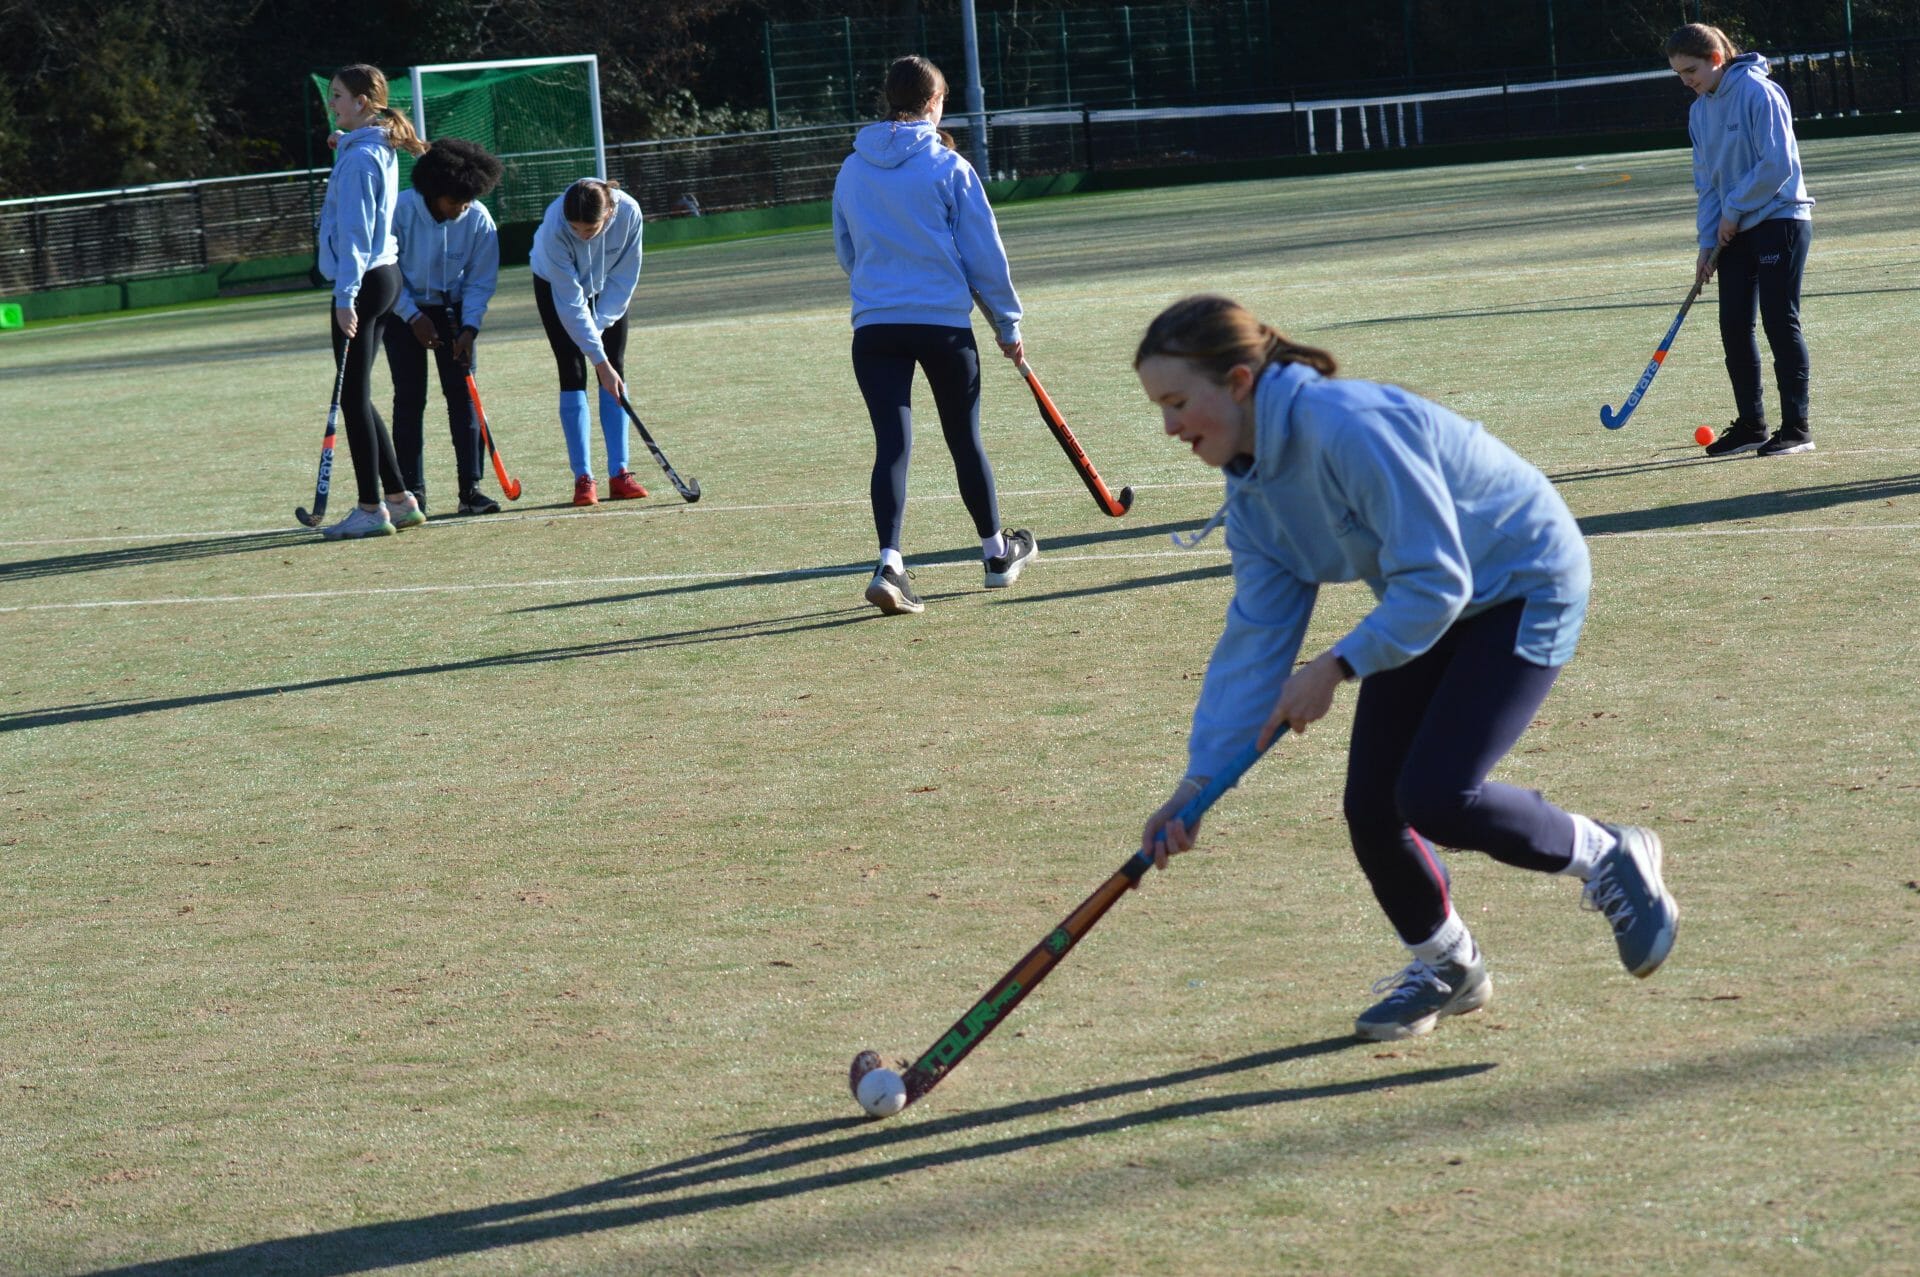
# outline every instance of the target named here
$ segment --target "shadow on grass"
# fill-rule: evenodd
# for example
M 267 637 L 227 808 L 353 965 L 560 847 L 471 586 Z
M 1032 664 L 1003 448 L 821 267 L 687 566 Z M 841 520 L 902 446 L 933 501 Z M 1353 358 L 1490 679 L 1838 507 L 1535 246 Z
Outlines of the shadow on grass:
M 1337 1083 L 1198 1097 L 1041 1129 L 914 1151 L 905 1148 L 1094 1103 L 1338 1052 L 1363 1044 L 1350 1036 L 1301 1044 L 1175 1072 L 920 1123 L 905 1119 L 882 1124 L 851 1116 L 746 1133 L 726 1148 L 548 1196 L 262 1242 L 221 1251 L 111 1269 L 105 1273 L 165 1277 L 190 1273 L 297 1271 L 312 1274 L 356 1273 L 688 1217 L 882 1180 L 902 1174 L 966 1164 L 1181 1119 L 1467 1079 L 1493 1070 L 1493 1063 L 1414 1069 Z M 758 1185 L 719 1186 L 755 1176 L 783 1176 Z M 830 1165 L 845 1158 L 878 1154 L 862 1165 Z
M 1585 516 L 1578 520 L 1583 535 L 1592 536 L 1688 527 L 1811 512 L 1864 502 L 1885 501 L 1920 495 L 1920 474 L 1894 478 L 1859 480 L 1815 487 L 1790 488 L 1680 503 L 1663 507 Z M 1769 461 L 1763 464 L 1791 464 Z
M 1060 601 L 1138 589 L 1183 584 L 1204 580 L 1230 578 L 1232 573 L 1231 563 L 1219 562 L 1179 572 L 1140 577 L 1093 586 L 1005 597 L 995 600 L 995 606 L 1017 606 Z
M 333 676 L 306 681 L 173 697 L 91 702 L 0 714 L 0 734 L 42 727 L 122 718 L 195 706 L 239 702 L 263 697 L 411 678 L 570 660 L 619 656 L 660 649 L 778 636 L 888 619 L 864 604 L 859 607 L 835 609 L 628 638 L 501 654 L 493 656 Z
M 284 550 L 319 541 L 314 531 L 291 527 L 283 531 L 217 535 L 199 539 L 171 541 L 17 561 L 0 561 L 0 583 L 137 567 L 172 564 L 254 552 Z
M 1530 317 L 1551 314 L 1577 314 L 1607 311 L 1673 308 L 1676 303 L 1672 299 L 1652 298 L 1639 300 L 1591 301 L 1581 304 L 1566 304 L 1564 299 L 1535 304 L 1495 309 L 1469 309 L 1385 316 L 1345 321 L 1324 325 L 1329 330 L 1399 324 L 1450 321 L 1475 321 L 1487 318 Z M 1807 292 L 1805 298 L 1835 298 L 1920 292 L 1920 286 L 1900 286 Z M 1676 290 L 1677 297 L 1685 290 Z
M 647 599 L 794 582 L 835 575 L 869 576 L 874 568 L 872 559 L 859 562 L 730 577 L 519 608 L 520 613 L 537 613 L 633 602 Z M 1162 538 L 1171 532 L 1191 529 L 1191 521 L 1118 527 L 1106 531 L 1040 538 L 1040 556 L 1043 561 L 1046 553 L 1145 538 Z M 914 555 L 909 566 L 979 563 L 979 551 L 970 547 Z

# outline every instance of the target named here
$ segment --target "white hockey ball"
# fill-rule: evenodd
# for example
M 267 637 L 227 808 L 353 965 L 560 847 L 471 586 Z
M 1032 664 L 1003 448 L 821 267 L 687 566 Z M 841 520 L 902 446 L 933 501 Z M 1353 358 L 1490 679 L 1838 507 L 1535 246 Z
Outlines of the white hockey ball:
M 862 1108 L 872 1116 L 887 1117 L 899 1113 L 905 1106 L 907 1097 L 904 1081 L 895 1070 L 882 1067 L 869 1070 L 857 1084 L 855 1096 Z

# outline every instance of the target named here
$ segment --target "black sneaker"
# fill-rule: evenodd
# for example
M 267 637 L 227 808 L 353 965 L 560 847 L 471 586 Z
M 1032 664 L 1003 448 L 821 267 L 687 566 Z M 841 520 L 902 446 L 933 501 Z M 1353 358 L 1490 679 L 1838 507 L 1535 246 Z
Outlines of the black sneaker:
M 924 604 L 911 587 L 910 573 L 884 566 L 876 571 L 865 592 L 865 599 L 887 615 L 916 614 L 924 610 Z
M 1013 583 L 1019 576 L 1026 562 L 1037 554 L 1037 543 L 1032 533 L 1024 529 L 1002 529 L 1003 535 L 1008 544 L 1008 552 L 1002 556 L 985 559 L 985 588 L 1003 588 Z
M 1781 456 L 1813 451 L 1815 447 L 1810 428 L 1804 425 L 1791 425 L 1782 427 L 1756 451 L 1759 457 Z
M 461 494 L 458 513 L 462 515 L 474 515 L 498 513 L 501 508 L 497 502 L 477 489 L 471 489 Z
M 1705 455 L 1712 457 L 1728 456 L 1762 448 L 1768 441 L 1768 432 L 1764 422 L 1750 422 L 1743 418 L 1737 418 L 1712 442 L 1705 446 Z

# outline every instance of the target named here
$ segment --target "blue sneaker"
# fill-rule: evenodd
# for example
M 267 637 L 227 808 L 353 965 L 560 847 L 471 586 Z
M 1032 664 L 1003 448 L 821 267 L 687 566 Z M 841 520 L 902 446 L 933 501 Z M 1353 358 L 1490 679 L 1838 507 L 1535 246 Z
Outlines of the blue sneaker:
M 1355 1020 L 1355 1032 L 1362 1038 L 1375 1041 L 1393 1041 L 1430 1033 L 1439 1018 L 1473 1012 L 1484 1006 L 1491 996 L 1491 982 L 1477 947 L 1470 963 L 1433 966 L 1417 959 L 1401 971 L 1374 984 L 1373 991 L 1387 995 Z
M 1659 838 L 1650 828 L 1600 825 L 1617 839 L 1615 847 L 1604 856 L 1583 890 L 1582 908 L 1602 912 L 1612 927 L 1622 963 L 1631 974 L 1643 978 L 1652 974 L 1666 960 L 1675 940 L 1679 909 L 1662 880 L 1663 847 Z

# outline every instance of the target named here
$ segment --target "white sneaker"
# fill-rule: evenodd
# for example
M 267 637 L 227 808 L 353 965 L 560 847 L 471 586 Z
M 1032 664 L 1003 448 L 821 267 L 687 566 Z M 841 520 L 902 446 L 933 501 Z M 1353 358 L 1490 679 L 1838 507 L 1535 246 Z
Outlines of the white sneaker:
M 389 520 L 384 505 L 378 512 L 369 512 L 356 505 L 350 513 L 341 521 L 322 530 L 323 537 L 330 540 L 353 539 L 392 535 L 396 532 L 395 525 Z

